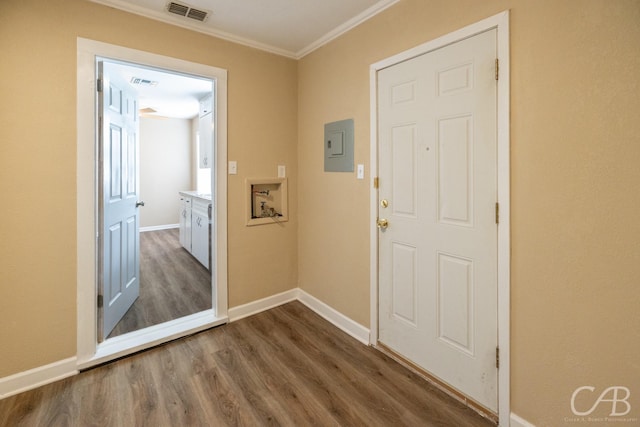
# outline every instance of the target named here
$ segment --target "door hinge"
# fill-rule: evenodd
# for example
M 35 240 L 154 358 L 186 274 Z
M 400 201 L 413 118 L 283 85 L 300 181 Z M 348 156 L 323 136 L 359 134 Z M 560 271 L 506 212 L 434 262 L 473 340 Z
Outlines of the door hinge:
M 98 295 L 97 298 L 97 306 L 98 308 L 102 308 L 103 306 L 103 295 Z
M 103 90 L 103 83 L 102 79 L 97 79 L 96 84 L 97 92 L 102 92 Z
M 495 207 L 495 220 L 496 224 L 499 224 L 499 204 L 500 203 L 496 202 Z
M 497 81 L 499 78 L 499 59 L 496 58 L 495 61 L 495 80 Z
M 373 187 L 377 189 L 378 187 L 379 189 L 379 179 L 378 177 L 374 177 L 373 180 Z
M 496 347 L 496 368 L 499 369 L 500 365 L 500 364 L 499 347 Z

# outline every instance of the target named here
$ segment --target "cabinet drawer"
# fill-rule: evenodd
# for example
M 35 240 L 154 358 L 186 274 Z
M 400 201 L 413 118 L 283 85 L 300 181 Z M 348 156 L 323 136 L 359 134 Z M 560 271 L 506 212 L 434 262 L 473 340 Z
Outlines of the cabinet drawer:
M 192 204 L 192 212 L 193 212 L 208 218 L 209 214 L 209 207 L 212 203 L 208 201 L 203 199 L 194 198 Z

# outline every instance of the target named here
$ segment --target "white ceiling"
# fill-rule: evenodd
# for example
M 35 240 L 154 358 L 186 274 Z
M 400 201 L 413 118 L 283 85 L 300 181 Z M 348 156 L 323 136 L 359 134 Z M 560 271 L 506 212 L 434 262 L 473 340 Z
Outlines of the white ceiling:
M 130 65 L 114 61 L 114 68 L 119 77 L 120 81 L 128 82 L 138 95 L 139 109 L 151 108 L 156 111 L 152 113 L 142 112 L 143 116 L 148 117 L 191 119 L 199 114 L 199 101 L 214 90 L 211 80 L 140 66 Z M 147 80 L 154 83 L 150 85 L 140 85 L 131 83 L 134 78 Z
M 390 6 L 400 0 L 188 0 L 90 0 L 95 2 L 232 41 L 289 57 L 298 59 Z M 202 10 L 210 12 L 208 19 L 203 22 L 169 13 L 166 9 L 170 1 L 179 3 Z

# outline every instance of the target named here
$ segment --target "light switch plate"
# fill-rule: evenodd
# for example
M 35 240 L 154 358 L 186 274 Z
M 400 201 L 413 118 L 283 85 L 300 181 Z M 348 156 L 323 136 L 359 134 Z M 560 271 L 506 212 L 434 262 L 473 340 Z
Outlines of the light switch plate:
M 228 173 L 231 175 L 233 175 L 237 174 L 237 162 L 235 161 L 229 161 L 228 164 Z
M 278 174 L 277 176 L 280 178 L 282 178 L 286 177 L 286 169 L 284 165 L 278 165 L 278 170 L 277 168 Z
M 364 179 L 364 164 L 358 164 L 357 167 L 357 179 L 361 179 L 360 180 Z

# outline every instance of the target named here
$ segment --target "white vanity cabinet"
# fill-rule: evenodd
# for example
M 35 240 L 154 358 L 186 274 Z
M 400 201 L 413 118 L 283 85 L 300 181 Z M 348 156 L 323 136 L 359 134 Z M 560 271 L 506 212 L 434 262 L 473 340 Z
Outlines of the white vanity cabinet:
M 199 155 L 198 162 L 200 168 L 212 168 L 213 136 L 213 129 L 212 96 L 204 97 L 200 102 L 200 107 L 198 131 L 199 137 Z
M 192 191 L 180 192 L 180 223 L 179 236 L 180 244 L 203 265 L 208 269 L 210 264 L 210 212 L 211 200 L 204 196 Z
M 192 240 L 191 253 L 198 261 L 206 267 L 209 268 L 209 215 L 208 211 L 210 203 L 206 200 L 197 198 L 194 198 L 192 208 L 192 222 L 191 226 L 192 234 Z

